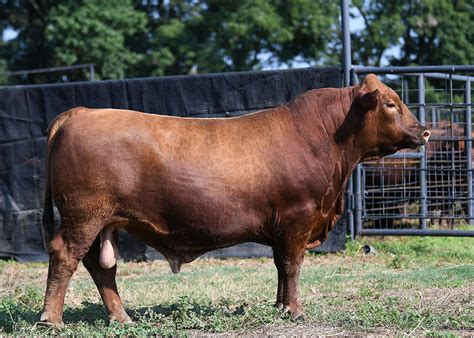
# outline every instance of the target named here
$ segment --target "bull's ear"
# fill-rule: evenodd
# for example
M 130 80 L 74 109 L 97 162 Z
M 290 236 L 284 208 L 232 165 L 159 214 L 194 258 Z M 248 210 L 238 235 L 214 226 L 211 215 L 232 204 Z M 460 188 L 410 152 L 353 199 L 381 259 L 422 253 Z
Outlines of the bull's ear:
M 359 104 L 364 108 L 368 110 L 374 109 L 377 105 L 378 101 L 378 98 L 379 90 L 377 89 L 374 90 L 360 95 L 358 99 Z
M 376 87 L 380 84 L 380 80 L 378 78 L 375 74 L 369 73 L 364 79 L 361 85 L 364 86 L 371 88 L 375 88 Z

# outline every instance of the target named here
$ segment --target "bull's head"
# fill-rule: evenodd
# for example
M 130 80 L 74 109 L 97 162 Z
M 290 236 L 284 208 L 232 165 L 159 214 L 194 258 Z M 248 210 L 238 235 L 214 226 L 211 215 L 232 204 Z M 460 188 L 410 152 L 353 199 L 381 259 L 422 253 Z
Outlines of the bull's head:
M 430 136 L 429 130 L 424 126 L 422 126 L 418 120 L 402 101 L 396 92 L 378 80 L 374 74 L 369 74 L 359 86 L 355 90 L 355 102 L 363 115 L 362 135 L 364 139 L 365 150 L 364 159 L 384 156 L 405 148 L 415 149 L 419 146 L 426 144 Z

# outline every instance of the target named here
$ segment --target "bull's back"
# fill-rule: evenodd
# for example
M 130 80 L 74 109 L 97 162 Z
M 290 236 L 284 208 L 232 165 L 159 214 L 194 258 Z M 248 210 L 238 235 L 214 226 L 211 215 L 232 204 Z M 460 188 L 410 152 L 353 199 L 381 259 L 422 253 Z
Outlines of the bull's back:
M 53 165 L 58 175 L 76 179 L 82 185 L 93 185 L 98 188 L 106 188 L 107 184 L 116 185 L 110 178 L 126 178 L 129 182 L 133 176 L 141 179 L 143 175 L 152 177 L 159 174 L 163 180 L 166 172 L 183 183 L 192 179 L 195 184 L 199 185 L 200 181 L 210 178 L 223 184 L 232 180 L 253 180 L 253 175 L 263 179 L 269 166 L 275 164 L 266 162 L 264 156 L 271 161 L 270 153 L 276 152 L 278 147 L 274 138 L 268 136 L 269 126 L 261 128 L 262 123 L 246 123 L 244 119 L 235 121 L 220 119 L 195 119 L 175 118 L 123 110 L 105 109 L 84 109 L 78 114 L 71 115 L 62 125 L 52 146 Z M 68 175 L 62 175 L 64 168 L 68 171 Z

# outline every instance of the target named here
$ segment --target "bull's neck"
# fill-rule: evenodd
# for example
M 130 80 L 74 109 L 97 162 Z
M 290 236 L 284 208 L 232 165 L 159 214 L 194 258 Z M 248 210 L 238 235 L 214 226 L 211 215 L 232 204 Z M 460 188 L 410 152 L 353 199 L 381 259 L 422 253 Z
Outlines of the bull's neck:
M 320 160 L 325 158 L 328 162 L 332 160 L 339 162 L 342 176 L 348 176 L 360 161 L 363 153 L 362 145 L 356 134 L 361 126 L 361 121 L 357 121 L 349 114 L 354 98 L 354 87 L 346 87 L 348 88 L 314 90 L 301 95 L 291 102 L 288 106 L 295 128 L 315 157 Z

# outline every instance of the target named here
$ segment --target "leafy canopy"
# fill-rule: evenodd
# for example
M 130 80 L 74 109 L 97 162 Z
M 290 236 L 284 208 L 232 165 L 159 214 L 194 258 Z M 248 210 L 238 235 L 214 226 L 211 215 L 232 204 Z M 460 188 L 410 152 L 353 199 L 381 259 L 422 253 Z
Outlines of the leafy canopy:
M 360 16 L 364 23 L 364 28 L 352 34 L 352 48 L 354 52 L 354 63 L 379 66 L 382 60 L 382 56 L 386 53 L 389 64 L 398 66 L 415 65 L 474 64 L 474 2 L 466 0 L 425 0 L 421 1 L 403 0 L 378 0 L 374 1 L 360 0 L 352 0 L 353 16 Z M 399 50 L 393 55 L 387 53 L 390 49 Z
M 29 69 L 77 64 L 82 63 L 96 63 L 96 73 L 99 78 L 117 78 L 124 77 L 129 66 L 137 62 L 140 56 L 127 46 L 126 40 L 139 32 L 146 33 L 146 15 L 134 9 L 131 0 L 118 0 L 110 1 L 92 0 L 72 1 L 64 0 L 60 1 L 38 0 L 0 0 L 0 29 L 12 29 L 18 32 L 17 37 L 7 42 L 0 57 L 7 60 L 10 70 Z M 31 82 L 56 81 L 59 74 L 36 74 L 22 80 Z M 86 74 L 78 73 L 73 73 L 68 76 L 73 79 L 83 79 Z
M 95 63 L 97 76 L 102 79 L 129 77 L 247 70 L 286 66 L 341 64 L 340 1 L 306 0 L 246 0 L 232 1 L 210 0 L 120 0 L 112 1 L 90 0 L 0 0 L 0 32 L 11 29 L 19 34 L 14 39 L 0 42 L 0 69 L 18 70 L 85 63 Z M 474 60 L 474 2 L 466 0 L 425 0 L 421 1 L 401 0 L 352 0 L 350 13 L 362 22 L 362 28 L 352 32 L 353 64 L 372 65 L 473 64 Z M 19 80 L 27 82 L 61 81 L 61 74 L 37 74 Z M 66 80 L 87 79 L 87 73 L 78 71 L 68 73 Z

